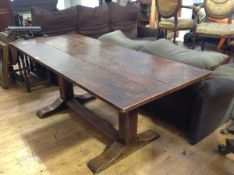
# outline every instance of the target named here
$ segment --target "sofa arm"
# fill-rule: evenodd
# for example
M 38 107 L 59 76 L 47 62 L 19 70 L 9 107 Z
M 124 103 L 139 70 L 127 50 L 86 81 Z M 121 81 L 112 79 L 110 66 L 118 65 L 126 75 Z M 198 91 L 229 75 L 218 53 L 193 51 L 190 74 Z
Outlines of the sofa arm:
M 230 111 L 232 101 L 234 96 L 234 81 L 229 79 L 219 78 L 212 78 L 205 81 L 203 87 L 199 91 L 196 97 L 190 122 L 190 129 L 189 134 L 190 144 L 194 144 L 210 134 L 216 129 L 224 122 L 231 118 L 231 109 Z
M 137 33 L 138 38 L 153 37 L 155 37 L 156 40 L 158 35 L 158 31 L 159 30 L 155 29 L 148 27 L 142 26 L 138 26 L 137 29 L 138 30 Z M 160 34 L 159 38 L 162 38 L 163 37 L 163 33 L 161 31 Z

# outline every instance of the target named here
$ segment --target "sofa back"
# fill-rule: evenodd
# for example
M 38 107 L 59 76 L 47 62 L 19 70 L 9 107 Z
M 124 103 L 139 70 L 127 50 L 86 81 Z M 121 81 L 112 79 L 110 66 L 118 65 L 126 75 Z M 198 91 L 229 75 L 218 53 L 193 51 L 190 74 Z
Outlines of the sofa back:
M 137 38 L 137 21 L 140 8 L 138 4 L 128 4 L 125 8 L 115 3 L 111 3 L 107 5 L 106 4 L 93 8 L 78 5 L 70 8 L 58 11 L 53 12 L 38 8 L 33 7 L 31 11 L 32 17 L 32 25 L 41 25 L 43 33 L 50 35 L 56 35 L 65 34 L 69 32 L 76 32 L 82 35 L 97 38 L 102 35 L 116 30 L 120 30 L 124 33 L 131 38 Z
M 140 11 L 140 7 L 139 4 L 128 4 L 124 7 L 119 5 L 115 3 L 110 3 L 109 6 L 110 24 L 110 28 L 111 32 L 118 30 L 120 30 L 127 36 L 132 39 L 137 38 L 137 24 L 138 16 Z
M 103 34 L 111 32 L 110 27 L 110 23 L 109 25 L 110 20 L 109 15 L 109 10 L 107 5 L 103 5 L 98 7 L 92 8 L 78 5 L 76 8 L 77 9 L 76 26 L 76 32 L 82 35 L 89 36 L 95 38 L 97 38 Z
M 58 11 L 50 11 L 36 7 L 32 7 L 31 9 L 32 23 L 33 25 L 37 25 L 41 26 L 43 32 L 48 35 L 57 35 L 66 33 L 74 31 L 75 29 L 76 20 L 77 12 L 75 7 L 72 7 L 64 10 Z

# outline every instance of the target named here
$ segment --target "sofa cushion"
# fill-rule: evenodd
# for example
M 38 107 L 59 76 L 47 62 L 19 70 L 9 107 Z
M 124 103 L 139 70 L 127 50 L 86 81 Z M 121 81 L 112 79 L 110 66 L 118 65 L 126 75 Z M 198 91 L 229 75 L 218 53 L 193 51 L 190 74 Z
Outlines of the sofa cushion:
M 127 37 L 126 36 L 122 31 L 118 30 L 107 34 L 105 34 L 98 38 L 99 40 L 104 41 L 111 43 L 128 48 L 136 50 L 140 50 L 142 47 L 152 41 L 142 40 L 134 40 L 130 39 Z
M 138 4 L 128 4 L 124 7 L 119 5 L 115 3 L 111 3 L 110 5 L 109 3 L 110 22 L 111 31 L 120 30 L 126 35 L 130 38 L 134 39 L 137 38 L 137 21 L 140 8 Z
M 233 36 L 234 34 L 234 24 L 229 24 L 214 22 L 203 22 L 199 24 L 198 24 L 196 28 L 196 33 L 203 35 L 209 35 L 225 37 L 228 36 Z
M 213 72 L 211 76 L 212 78 L 227 79 L 231 80 L 233 85 L 234 83 L 234 64 L 225 64 L 220 66 L 214 71 Z M 227 111 L 225 115 L 226 117 L 226 119 L 232 118 L 234 121 L 234 97 L 233 95 L 233 99 L 228 110 Z
M 224 78 L 229 79 L 234 81 L 234 64 L 225 64 L 227 65 L 222 65 L 218 67 L 214 72 L 213 70 L 212 77 L 215 78 Z
M 49 35 L 55 35 L 62 34 L 70 32 L 75 31 L 76 8 L 74 7 L 69 8 L 64 10 L 57 11 L 53 11 L 53 12 L 39 8 L 35 7 L 32 7 L 31 10 L 32 20 L 32 24 L 34 25 L 38 25 L 42 27 L 42 32 Z
M 77 14 L 78 12 L 77 18 L 76 29 L 77 33 L 81 34 L 82 35 L 89 36 L 95 38 L 97 38 L 102 35 L 106 33 L 110 32 L 110 28 L 109 21 L 110 23 L 109 17 L 108 6 L 106 5 L 102 5 L 94 8 L 77 5 Z
M 190 29 L 194 27 L 195 25 L 194 20 L 190 19 L 178 18 L 177 29 L 182 30 Z M 173 16 L 172 18 L 166 19 L 162 19 L 160 23 L 159 21 L 159 27 L 161 28 L 165 28 L 169 30 L 170 29 L 174 29 L 175 27 L 175 22 Z
M 191 50 L 174 44 L 170 41 L 165 39 L 161 39 L 156 41 L 155 41 L 144 46 L 141 50 L 141 51 L 163 57 L 179 62 L 197 67 L 210 70 L 214 70 L 217 66 L 224 63 L 228 58 L 228 56 L 220 53 L 214 52 L 205 51 L 201 52 L 202 51 Z

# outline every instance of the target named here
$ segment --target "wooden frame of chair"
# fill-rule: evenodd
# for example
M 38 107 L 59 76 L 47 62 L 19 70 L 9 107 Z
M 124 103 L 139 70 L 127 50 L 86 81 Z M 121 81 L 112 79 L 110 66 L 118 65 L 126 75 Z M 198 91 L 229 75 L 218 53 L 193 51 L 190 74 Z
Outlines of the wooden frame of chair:
M 205 47 L 205 39 L 204 39 L 205 37 L 212 38 L 225 38 L 226 42 L 225 43 L 226 46 L 228 42 L 227 39 L 234 39 L 234 35 L 232 36 L 228 36 L 212 35 L 207 35 L 207 34 L 205 35 L 197 33 L 196 34 L 196 29 L 195 27 L 195 32 L 193 38 L 193 42 L 192 47 L 194 50 L 195 46 L 195 39 L 198 35 L 199 36 L 203 38 L 202 40 L 201 49 L 203 51 Z M 206 12 L 206 16 L 204 21 L 209 21 L 209 18 L 214 18 L 215 20 L 214 16 L 212 16 L 207 8 L 207 6 L 206 5 L 208 0 L 205 0 L 203 6 L 202 4 L 200 8 L 204 8 L 205 12 Z M 223 18 L 215 18 L 218 19 L 223 19 L 227 18 L 228 19 L 227 24 L 232 24 L 232 16 L 234 13 L 234 7 L 233 5 L 233 10 L 229 13 L 227 13 L 227 15 L 221 17 Z
M 169 18 L 174 17 L 175 23 L 175 27 L 173 31 L 174 33 L 174 37 L 173 42 L 175 43 L 176 34 L 177 30 L 178 20 L 178 15 L 177 17 L 178 12 L 182 5 L 182 4 L 181 0 L 178 0 L 177 7 L 176 6 L 175 11 L 168 15 L 165 15 L 161 13 L 159 1 L 157 0 L 156 1 L 156 5 L 158 16 L 158 23 L 157 25 L 159 29 L 159 24 L 161 21 L 162 16 L 164 18 Z M 161 28 L 165 30 L 165 36 L 167 36 L 167 32 L 168 28 Z M 160 30 L 157 31 L 160 32 Z
M 180 30 L 187 30 L 191 29 L 192 28 L 191 27 L 180 29 L 178 29 L 178 13 L 181 8 L 188 8 L 194 10 L 194 6 L 186 6 L 182 5 L 182 0 L 177 0 L 177 5 L 175 9 L 170 14 L 166 15 L 162 13 L 160 7 L 159 0 L 156 0 L 156 5 L 158 16 L 158 25 L 157 23 L 159 30 L 160 28 L 165 30 L 166 35 L 167 37 L 167 32 L 168 28 L 164 27 L 160 27 L 159 24 L 161 22 L 161 18 L 165 18 L 167 19 L 173 17 L 174 17 L 175 26 L 172 30 L 174 33 L 173 41 L 175 44 L 176 38 L 176 34 L 177 34 L 176 32 Z M 196 22 L 197 20 L 195 17 L 194 21 Z M 194 27 L 192 29 L 193 30 L 196 28 Z M 160 31 L 161 30 L 157 31 L 160 32 Z

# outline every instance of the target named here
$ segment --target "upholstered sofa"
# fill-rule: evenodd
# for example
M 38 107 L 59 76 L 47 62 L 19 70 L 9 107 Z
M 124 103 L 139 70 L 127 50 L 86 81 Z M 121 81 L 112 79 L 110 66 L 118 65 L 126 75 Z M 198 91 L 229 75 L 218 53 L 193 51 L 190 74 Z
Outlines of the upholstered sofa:
M 42 28 L 42 32 L 48 35 L 57 35 L 69 33 L 74 32 L 87 36 L 94 38 L 97 38 L 104 34 L 117 30 L 120 30 L 124 32 L 124 34 L 130 38 L 135 39 L 139 37 L 143 37 L 152 36 L 156 38 L 157 34 L 156 30 L 151 30 L 153 29 L 143 27 L 137 24 L 138 14 L 140 9 L 139 4 L 131 3 L 124 7 L 114 3 L 106 5 L 102 5 L 98 7 L 94 8 L 87 7 L 78 5 L 59 11 L 55 11 L 51 12 L 46 10 L 35 7 L 31 8 L 32 22 L 33 25 L 40 25 Z
M 233 72 L 234 68 L 219 67 L 214 66 L 215 72 L 210 78 L 203 82 L 179 91 L 147 105 L 143 108 L 146 110 L 173 123 L 187 131 L 190 143 L 194 144 L 211 133 L 223 123 L 231 117 L 233 106 L 232 102 L 234 95 L 234 80 L 230 78 Z M 125 7 L 112 3 L 111 4 L 93 8 L 78 6 L 72 7 L 61 11 L 49 12 L 48 11 L 36 8 L 32 8 L 32 21 L 33 25 L 41 25 L 43 32 L 49 35 L 59 35 L 74 32 L 90 37 L 97 38 L 104 34 L 119 30 L 130 39 L 138 39 L 144 37 L 152 37 L 156 38 L 158 32 L 154 30 L 137 25 L 137 19 L 139 11 L 139 6 L 136 4 L 130 4 Z M 141 51 L 147 52 L 147 49 Z M 229 71 L 231 74 L 225 74 Z M 153 54 L 157 55 L 157 53 L 149 53 Z
M 161 117 L 182 128 L 186 131 L 188 136 L 190 144 L 195 144 L 207 136 L 215 130 L 222 124 L 227 121 L 231 118 L 234 118 L 234 64 L 230 65 L 224 65 L 220 66 L 214 71 L 212 76 L 201 84 L 197 84 L 167 96 L 145 106 L 144 109 L 153 114 L 159 117 Z

